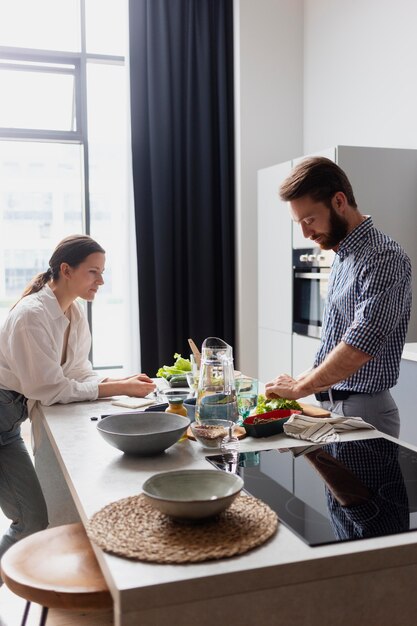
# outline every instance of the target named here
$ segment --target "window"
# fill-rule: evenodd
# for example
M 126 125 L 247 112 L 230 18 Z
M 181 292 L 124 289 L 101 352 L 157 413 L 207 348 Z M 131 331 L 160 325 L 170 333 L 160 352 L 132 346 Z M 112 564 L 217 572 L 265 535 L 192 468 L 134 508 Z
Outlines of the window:
M 71 52 L 79 52 L 81 48 L 81 12 L 82 6 L 79 0 L 0 0 L 0 42 L 1 46 L 50 50 L 63 50 Z
M 126 311 L 130 310 L 129 293 L 129 264 L 127 243 L 129 225 L 128 96 L 127 73 L 124 54 L 128 38 L 126 0 L 0 0 L 0 125 L 0 324 L 27 283 L 35 274 L 46 269 L 53 249 L 60 239 L 72 233 L 87 232 L 106 249 L 105 283 L 92 307 L 87 305 L 93 338 L 92 361 L 96 369 L 125 368 L 129 362 Z
M 3 61 L 0 65 L 0 91 L 2 95 L 0 102 L 0 126 L 6 128 L 22 128 L 64 130 L 75 130 L 75 105 L 75 67 L 36 63 L 28 64 L 22 63 L 18 64 L 10 61 Z M 30 93 L 30 102 L 26 99 Z

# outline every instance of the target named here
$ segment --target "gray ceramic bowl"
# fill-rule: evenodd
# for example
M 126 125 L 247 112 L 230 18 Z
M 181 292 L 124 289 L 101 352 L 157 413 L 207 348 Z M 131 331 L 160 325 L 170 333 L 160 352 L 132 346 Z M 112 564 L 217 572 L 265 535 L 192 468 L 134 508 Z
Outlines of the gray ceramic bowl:
M 184 400 L 184 407 L 186 408 L 188 416 L 192 422 L 195 418 L 196 401 L 196 398 L 188 398 Z
M 243 481 L 238 475 L 218 470 L 194 470 L 190 469 L 159 473 L 146 480 L 142 488 L 146 498 L 151 505 L 162 513 L 174 518 L 188 520 L 196 520 L 215 516 L 230 506 L 243 487 Z
M 187 417 L 161 412 L 144 411 L 109 415 L 97 424 L 97 428 L 105 440 L 111 445 L 124 452 L 144 456 L 155 455 L 161 453 L 178 441 L 188 428 L 190 421 Z

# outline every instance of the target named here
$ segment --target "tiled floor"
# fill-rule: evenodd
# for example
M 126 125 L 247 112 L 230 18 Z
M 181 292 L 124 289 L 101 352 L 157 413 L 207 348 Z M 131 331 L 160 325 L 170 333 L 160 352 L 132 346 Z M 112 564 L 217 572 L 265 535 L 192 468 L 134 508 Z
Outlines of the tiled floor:
M 47 626 L 110 626 L 113 624 L 112 611 L 107 610 L 103 611 L 95 611 L 88 614 L 84 612 L 74 611 L 60 611 L 55 609 L 50 611 L 47 620 Z M 25 600 L 15 595 L 4 585 L 0 587 L 0 626 L 17 626 L 21 621 L 25 604 Z M 29 618 L 27 622 L 27 626 L 34 626 L 39 624 L 41 608 L 39 605 L 33 605 L 29 614 Z M 4 516 L 0 510 L 0 535 L 6 530 L 10 522 Z M 29 450 L 30 450 L 30 442 L 29 425 L 27 421 L 24 426 L 23 435 Z

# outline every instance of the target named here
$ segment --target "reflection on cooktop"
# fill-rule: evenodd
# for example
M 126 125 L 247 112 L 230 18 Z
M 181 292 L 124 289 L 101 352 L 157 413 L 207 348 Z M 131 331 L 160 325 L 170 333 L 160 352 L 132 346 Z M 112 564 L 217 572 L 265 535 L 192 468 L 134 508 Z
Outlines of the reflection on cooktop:
M 417 529 L 417 453 L 383 438 L 334 443 L 321 446 L 307 445 L 263 451 L 240 453 L 237 464 L 232 464 L 244 481 L 244 488 L 247 492 L 264 501 L 278 514 L 279 519 L 307 543 L 312 546 L 357 539 L 388 535 Z M 220 470 L 228 471 L 232 467 L 228 459 L 218 455 L 205 457 Z

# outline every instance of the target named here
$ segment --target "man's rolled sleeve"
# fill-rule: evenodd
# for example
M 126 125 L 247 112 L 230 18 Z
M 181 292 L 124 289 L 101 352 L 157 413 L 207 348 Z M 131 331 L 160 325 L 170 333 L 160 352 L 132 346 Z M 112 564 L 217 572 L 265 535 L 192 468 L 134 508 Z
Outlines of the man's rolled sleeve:
M 361 292 L 355 310 L 355 319 L 343 335 L 342 340 L 347 344 L 375 357 L 383 350 L 387 338 L 394 329 L 408 304 L 407 292 L 409 294 L 410 278 L 410 269 L 407 263 L 395 253 L 387 254 L 383 264 L 379 255 L 374 263 L 367 266 L 363 272 L 360 282 Z
M 365 326 L 361 328 L 357 325 L 352 325 L 345 333 L 342 339 L 343 342 L 373 357 L 377 356 L 382 350 L 384 346 L 386 338 L 378 329 L 374 329 L 370 327 Z

